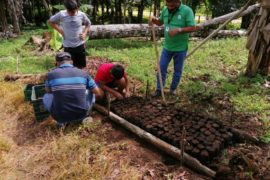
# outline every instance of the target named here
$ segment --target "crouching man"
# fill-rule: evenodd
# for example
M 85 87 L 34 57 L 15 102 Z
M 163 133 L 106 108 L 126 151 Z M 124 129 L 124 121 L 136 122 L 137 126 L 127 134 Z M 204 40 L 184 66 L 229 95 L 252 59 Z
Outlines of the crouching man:
M 79 69 L 73 66 L 73 62 L 69 53 L 65 52 L 61 52 L 56 54 L 56 68 L 48 73 L 47 80 L 45 85 L 46 93 L 43 98 L 43 102 L 45 107 L 50 113 L 53 118 L 57 121 L 58 126 L 63 126 L 68 123 L 78 122 L 82 122 L 85 117 L 89 116 L 92 106 L 95 101 L 95 95 L 100 96 L 100 91 L 92 78 L 86 72 Z
M 124 67 L 120 65 L 111 63 L 106 63 L 101 65 L 98 69 L 95 77 L 95 81 L 102 91 L 102 97 L 104 96 L 104 92 L 108 92 L 109 93 L 113 96 L 120 100 L 124 99 L 125 97 L 129 97 L 130 95 L 129 87 L 129 83 L 127 75 L 126 75 Z

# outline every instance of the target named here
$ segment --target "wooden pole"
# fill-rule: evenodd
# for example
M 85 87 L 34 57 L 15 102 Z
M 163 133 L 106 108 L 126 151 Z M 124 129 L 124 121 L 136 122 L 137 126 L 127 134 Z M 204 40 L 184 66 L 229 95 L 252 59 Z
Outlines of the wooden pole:
M 130 123 L 124 119 L 115 114 L 111 112 L 110 113 L 109 118 L 113 121 L 121 125 L 135 134 L 139 137 L 148 142 L 152 144 L 161 150 L 178 159 L 179 160 L 181 160 L 181 150 L 163 141 L 149 133 L 138 127 Z M 183 163 L 189 167 L 190 168 L 198 172 L 213 178 L 216 174 L 216 172 L 207 167 L 202 164 L 195 158 L 185 153 L 183 153 Z M 103 114 L 107 115 L 108 110 L 105 108 L 99 105 L 95 104 L 93 107 L 98 111 Z
M 17 56 L 16 67 L 16 74 L 19 74 L 19 56 Z
M 213 32 L 206 38 L 196 47 L 186 56 L 186 59 L 190 57 L 193 54 L 203 45 L 214 36 L 222 29 L 230 22 L 237 17 L 245 10 L 249 7 L 249 4 L 251 4 L 253 0 L 249 0 L 239 11 L 230 18 L 217 29 Z
M 109 117 L 110 113 L 111 103 L 110 97 L 110 94 L 111 93 L 107 92 L 107 97 L 106 95 L 107 103 L 107 114 Z
M 161 91 L 163 102 L 166 103 L 166 101 L 164 93 L 164 89 L 163 84 L 161 73 L 160 66 L 159 54 L 157 46 L 157 43 L 155 29 L 154 24 L 152 24 L 151 29 L 152 30 L 153 44 L 155 52 L 156 57 L 156 61 L 158 73 L 158 80 L 160 84 Z M 150 9 L 150 16 L 151 18 L 151 11 Z M 150 7 L 151 10 L 152 8 L 152 5 Z

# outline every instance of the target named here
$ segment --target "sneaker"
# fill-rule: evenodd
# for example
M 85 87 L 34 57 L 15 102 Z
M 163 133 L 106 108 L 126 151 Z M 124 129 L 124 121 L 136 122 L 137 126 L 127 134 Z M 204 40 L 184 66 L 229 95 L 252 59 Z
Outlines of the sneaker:
M 153 98 L 160 97 L 161 95 L 161 91 L 160 90 L 156 90 L 152 95 Z
M 82 120 L 82 124 L 84 124 L 85 125 L 93 122 L 93 118 L 89 116 L 87 117 Z

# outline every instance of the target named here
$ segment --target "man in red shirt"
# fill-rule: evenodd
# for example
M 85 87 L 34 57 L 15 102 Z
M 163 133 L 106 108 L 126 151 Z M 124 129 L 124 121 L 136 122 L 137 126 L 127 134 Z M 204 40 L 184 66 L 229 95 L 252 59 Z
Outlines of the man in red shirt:
M 102 97 L 97 97 L 101 99 L 104 95 L 104 91 L 108 92 L 115 97 L 120 100 L 130 96 L 129 88 L 128 86 L 129 82 L 123 66 L 116 64 L 110 63 L 106 63 L 101 65 L 98 69 L 95 77 L 95 81 L 97 85 L 101 88 L 102 93 Z

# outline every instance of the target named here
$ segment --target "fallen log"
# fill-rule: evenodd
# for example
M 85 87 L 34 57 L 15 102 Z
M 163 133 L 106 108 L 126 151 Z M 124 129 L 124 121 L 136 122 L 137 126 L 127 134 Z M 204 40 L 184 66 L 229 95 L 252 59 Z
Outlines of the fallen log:
M 46 77 L 46 74 L 7 74 L 6 76 L 5 74 L 4 80 L 7 81 L 15 81 L 19 79 L 31 79 L 35 81 L 44 81 Z
M 253 136 L 252 136 L 245 132 L 234 128 L 231 128 L 231 130 L 234 135 L 238 141 L 248 142 L 251 143 L 255 144 L 259 144 L 262 142 L 259 139 Z
M 217 35 L 213 37 L 217 37 L 220 38 L 227 37 L 237 37 L 246 36 L 247 32 L 246 30 L 221 30 L 216 34 Z M 211 34 L 211 31 L 210 32 Z
M 93 25 L 91 26 L 89 34 L 90 40 L 95 39 L 105 39 L 116 38 L 137 37 L 149 37 L 151 34 L 151 30 L 148 24 L 112 24 L 110 25 Z M 206 21 L 202 23 L 198 24 L 198 26 L 202 27 L 206 27 L 223 23 L 235 15 L 240 11 L 238 9 L 237 11 L 215 18 Z M 236 19 L 251 13 L 259 8 L 260 4 L 256 4 L 251 6 L 250 6 L 244 11 L 234 18 Z M 156 35 L 159 36 L 163 36 L 164 34 L 164 27 L 162 26 L 157 26 L 155 27 Z M 196 35 L 196 33 L 193 34 Z
M 239 13 L 240 10 L 236 10 L 238 11 L 235 11 L 231 13 L 221 16 L 208 20 L 202 23 L 198 24 L 198 26 L 203 27 L 205 27 L 215 25 L 221 24 L 225 22 L 229 19 L 234 16 L 238 13 Z M 253 12 L 254 11 L 259 9 L 260 5 L 261 4 L 256 4 L 249 6 L 246 10 L 242 12 L 237 16 L 233 19 L 238 19 L 240 17 L 244 16 Z
M 134 125 L 130 123 L 124 119 L 111 112 L 109 112 L 109 118 L 115 122 L 121 125 L 135 134 L 141 138 L 154 145 L 161 150 L 178 159 L 179 160 L 181 160 L 181 150 L 163 141 L 149 133 Z M 214 171 L 200 163 L 197 159 L 185 153 L 183 153 L 183 163 L 189 167 L 190 168 L 202 174 L 206 175 L 210 177 L 215 177 L 215 171 Z M 95 104 L 94 107 L 96 110 L 105 115 L 108 115 L 108 110 L 105 108 L 99 105 Z

